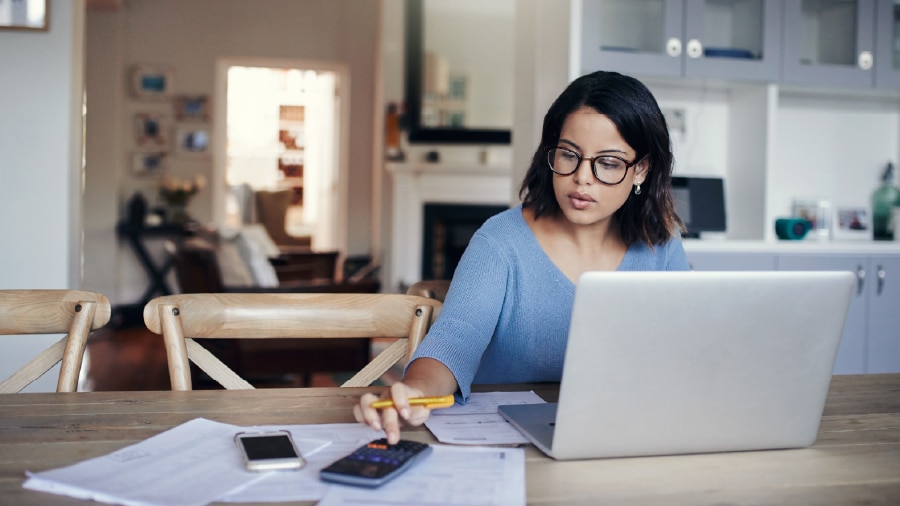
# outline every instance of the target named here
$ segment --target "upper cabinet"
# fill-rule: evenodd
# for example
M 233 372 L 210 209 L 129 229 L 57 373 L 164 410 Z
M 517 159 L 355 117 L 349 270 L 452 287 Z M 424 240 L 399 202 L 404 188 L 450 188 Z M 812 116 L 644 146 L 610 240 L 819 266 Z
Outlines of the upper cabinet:
M 900 89 L 900 6 L 896 0 L 878 0 L 876 7 L 876 26 L 875 30 L 876 36 L 875 72 L 876 87 L 887 89 Z
M 765 82 L 777 81 L 779 73 L 782 21 L 781 0 L 584 0 L 582 4 L 581 39 L 581 63 L 583 72 L 601 69 L 610 69 L 647 76 L 705 78 Z
M 581 10 L 581 73 L 606 69 L 650 77 L 714 79 L 728 81 L 775 83 L 857 90 L 900 90 L 900 0 L 583 0 Z
M 871 88 L 875 82 L 875 0 L 786 0 L 784 17 L 787 28 L 784 40 L 782 82 L 787 83 L 838 87 Z

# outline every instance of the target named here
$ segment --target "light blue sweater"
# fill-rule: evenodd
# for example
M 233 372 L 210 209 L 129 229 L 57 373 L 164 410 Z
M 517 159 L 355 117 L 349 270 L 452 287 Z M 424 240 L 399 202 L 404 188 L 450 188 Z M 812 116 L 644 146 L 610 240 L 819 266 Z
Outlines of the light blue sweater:
M 431 357 L 445 364 L 456 377 L 462 402 L 468 399 L 472 384 L 546 382 L 560 382 L 569 323 L 576 285 L 562 273 L 544 252 L 522 216 L 520 205 L 492 217 L 474 234 L 455 271 L 451 286 L 439 316 L 415 352 L 413 358 Z M 630 246 L 618 268 L 619 271 L 667 270 L 688 270 L 689 266 L 680 237 L 651 249 L 639 241 Z

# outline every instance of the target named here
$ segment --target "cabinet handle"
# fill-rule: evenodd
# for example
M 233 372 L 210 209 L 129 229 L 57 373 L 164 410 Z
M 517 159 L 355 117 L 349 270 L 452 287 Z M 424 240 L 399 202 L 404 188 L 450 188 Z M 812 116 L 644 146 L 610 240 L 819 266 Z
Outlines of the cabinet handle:
M 703 48 L 702 44 L 699 40 L 695 39 L 691 39 L 687 45 L 687 55 L 691 58 L 700 58 L 703 54 Z
M 868 70 L 872 68 L 873 62 L 873 54 L 869 51 L 861 51 L 858 56 L 858 67 L 864 70 Z
M 682 44 L 680 39 L 672 37 L 668 40 L 666 44 L 666 51 L 669 56 L 673 57 L 677 57 L 681 55 L 682 51 Z
M 860 295 L 863 293 L 864 282 L 866 274 L 864 268 L 860 265 L 857 269 L 856 276 L 857 274 L 857 294 Z
M 882 265 L 877 266 L 877 274 L 876 272 L 877 280 L 877 287 L 876 294 L 881 295 L 885 283 L 886 277 L 886 273 Z

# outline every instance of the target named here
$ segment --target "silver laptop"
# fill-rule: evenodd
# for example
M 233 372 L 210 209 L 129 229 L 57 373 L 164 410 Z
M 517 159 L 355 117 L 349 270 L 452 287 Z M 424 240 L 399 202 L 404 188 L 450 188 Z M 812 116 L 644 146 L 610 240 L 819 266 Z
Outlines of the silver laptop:
M 855 280 L 851 272 L 592 272 L 584 274 L 577 284 L 558 403 L 500 406 L 500 413 L 547 455 L 560 460 L 611 457 L 678 454 L 804 447 L 815 441 Z

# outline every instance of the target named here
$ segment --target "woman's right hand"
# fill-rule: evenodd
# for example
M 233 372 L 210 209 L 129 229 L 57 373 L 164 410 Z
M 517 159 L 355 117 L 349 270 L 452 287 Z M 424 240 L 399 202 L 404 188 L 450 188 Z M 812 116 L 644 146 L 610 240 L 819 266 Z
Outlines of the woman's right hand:
M 370 393 L 362 395 L 358 404 L 354 406 L 353 411 L 356 420 L 366 424 L 376 430 L 384 430 L 389 444 L 396 444 L 400 438 L 400 426 L 404 423 L 415 426 L 423 424 L 430 415 L 431 410 L 421 406 L 409 406 L 409 398 L 423 396 L 423 392 L 404 383 L 398 382 L 392 385 L 389 390 L 385 390 L 379 398 Z M 393 407 L 378 409 L 371 407 L 371 403 L 381 399 L 390 399 L 395 403 Z

